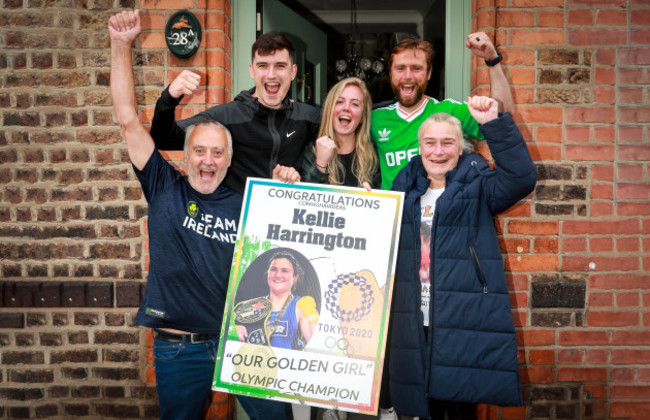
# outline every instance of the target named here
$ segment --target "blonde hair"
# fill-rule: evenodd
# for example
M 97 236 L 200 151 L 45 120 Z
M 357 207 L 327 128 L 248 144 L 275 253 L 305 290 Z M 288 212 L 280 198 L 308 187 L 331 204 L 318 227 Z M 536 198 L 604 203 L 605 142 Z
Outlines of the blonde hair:
M 339 146 L 333 127 L 333 112 L 337 100 L 347 86 L 356 86 L 361 91 L 363 99 L 361 120 L 356 130 L 355 151 L 352 168 L 360 186 L 365 182 L 372 184 L 373 175 L 378 169 L 378 160 L 376 152 L 370 138 L 370 119 L 372 108 L 372 99 L 363 81 L 355 77 L 350 77 L 342 80 L 332 87 L 328 94 L 324 104 L 320 128 L 319 137 L 327 136 L 337 142 L 337 148 L 327 164 L 328 180 L 329 184 L 343 184 L 345 177 L 345 171 L 337 152 Z

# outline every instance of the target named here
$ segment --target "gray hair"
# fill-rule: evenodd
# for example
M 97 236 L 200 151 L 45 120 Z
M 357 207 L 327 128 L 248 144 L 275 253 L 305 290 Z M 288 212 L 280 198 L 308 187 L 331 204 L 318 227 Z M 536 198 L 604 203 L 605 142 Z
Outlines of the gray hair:
M 222 124 L 214 120 L 208 119 L 202 119 L 187 127 L 185 132 L 184 147 L 183 148 L 186 158 L 188 155 L 189 140 L 195 128 L 199 126 L 212 126 L 216 128 L 221 128 L 225 133 L 227 140 L 228 157 L 232 157 L 233 153 L 232 138 L 230 131 Z
M 462 127 L 460 120 L 451 114 L 441 112 L 430 115 L 421 125 L 418 130 L 417 137 L 419 143 L 422 139 L 427 126 L 433 123 L 449 123 L 453 127 L 457 134 L 458 140 L 461 147 L 465 152 L 474 152 L 474 147 L 471 142 L 466 139 Z

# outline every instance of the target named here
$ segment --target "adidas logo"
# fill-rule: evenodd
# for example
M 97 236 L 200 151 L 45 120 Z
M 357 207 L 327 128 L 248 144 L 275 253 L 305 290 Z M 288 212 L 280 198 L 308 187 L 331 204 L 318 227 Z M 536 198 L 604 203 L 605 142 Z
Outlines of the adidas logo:
M 384 128 L 383 130 L 379 130 L 378 133 L 379 138 L 378 141 L 387 141 L 389 140 L 389 136 L 391 132 L 391 131 Z

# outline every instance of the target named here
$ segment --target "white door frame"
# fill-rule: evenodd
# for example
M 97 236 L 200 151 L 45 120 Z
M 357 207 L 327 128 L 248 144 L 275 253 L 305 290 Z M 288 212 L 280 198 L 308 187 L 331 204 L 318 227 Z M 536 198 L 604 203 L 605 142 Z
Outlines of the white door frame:
M 446 0 L 445 68 L 445 96 L 463 101 L 470 94 L 471 55 L 468 49 L 464 47 L 466 37 L 471 31 L 471 0 Z M 237 0 L 232 2 L 232 12 L 231 85 L 231 97 L 235 97 L 241 90 L 253 88 L 248 69 L 251 59 L 251 46 L 255 42 L 257 29 L 261 26 L 261 17 L 256 15 L 256 0 Z
M 446 0 L 445 35 L 445 97 L 463 101 L 470 95 L 471 70 L 471 54 L 468 48 L 465 47 L 466 36 L 471 33 L 471 0 Z
M 256 32 L 259 26 L 261 29 L 261 17 L 256 14 L 256 0 L 236 0 L 231 3 L 232 10 L 231 29 L 232 33 L 231 54 L 231 97 L 234 98 L 240 91 L 249 89 L 253 87 L 253 82 L 248 71 L 251 60 L 251 48 L 256 39 Z

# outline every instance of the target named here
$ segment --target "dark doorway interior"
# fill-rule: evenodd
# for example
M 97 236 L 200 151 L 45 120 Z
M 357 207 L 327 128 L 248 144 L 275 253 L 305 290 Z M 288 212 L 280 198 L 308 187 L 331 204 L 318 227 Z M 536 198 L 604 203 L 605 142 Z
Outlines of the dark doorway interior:
M 389 81 L 388 70 L 388 62 L 392 48 L 400 40 L 411 35 L 420 35 L 434 46 L 435 52 L 432 73 L 426 93 L 436 98 L 444 99 L 445 0 L 403 0 L 399 1 L 371 0 L 279 0 L 284 4 L 300 14 L 327 34 L 327 89 L 331 88 L 340 78 L 352 75 L 360 76 L 366 82 L 375 103 L 391 100 L 393 96 Z M 384 69 L 378 71 L 382 64 Z

